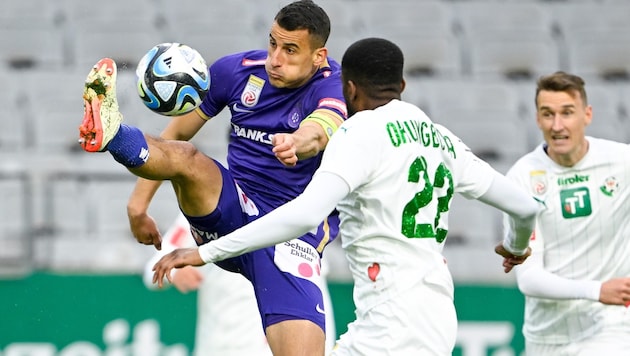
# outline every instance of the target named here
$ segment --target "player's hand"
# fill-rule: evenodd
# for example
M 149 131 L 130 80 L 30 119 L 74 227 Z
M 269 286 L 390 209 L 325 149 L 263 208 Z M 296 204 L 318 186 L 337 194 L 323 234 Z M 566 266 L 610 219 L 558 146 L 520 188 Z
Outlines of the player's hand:
M 199 269 L 195 267 L 190 266 L 186 266 L 176 271 L 172 276 L 172 284 L 182 293 L 187 293 L 191 291 L 197 290 L 201 284 L 203 280 L 203 275 Z
M 520 256 L 517 256 L 508 251 L 504 248 L 502 242 L 495 247 L 495 253 L 503 257 L 504 257 L 502 265 L 503 265 L 505 273 L 509 273 L 515 266 L 523 263 L 531 254 L 531 248 L 528 247 L 526 253 Z
M 151 216 L 145 213 L 134 215 L 128 214 L 131 231 L 138 242 L 145 245 L 154 245 L 157 250 L 161 250 L 162 237 L 155 221 Z
M 176 249 L 161 258 L 154 266 L 152 270 L 154 271 L 153 280 L 153 284 L 157 283 L 158 287 L 162 288 L 164 283 L 164 278 L 165 276 L 170 283 L 173 283 L 171 272 L 173 268 L 181 268 L 187 266 L 200 266 L 205 264 L 198 252 L 198 248 L 194 247 L 195 248 L 182 248 Z
M 599 301 L 604 304 L 617 305 L 623 305 L 630 306 L 630 278 L 616 278 L 604 282 L 601 287 Z
M 273 135 L 272 142 L 273 147 L 272 151 L 275 155 L 278 160 L 285 166 L 292 167 L 296 165 L 298 161 L 297 152 L 297 147 L 294 139 L 291 134 L 282 133 L 278 133 Z

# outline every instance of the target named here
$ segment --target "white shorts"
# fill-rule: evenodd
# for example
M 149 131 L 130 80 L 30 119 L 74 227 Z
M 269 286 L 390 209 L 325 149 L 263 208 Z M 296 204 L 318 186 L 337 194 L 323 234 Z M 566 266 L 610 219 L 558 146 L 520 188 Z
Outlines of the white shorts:
M 623 356 L 630 355 L 630 331 L 626 328 L 608 328 L 586 339 L 565 344 L 542 344 L 530 342 L 526 342 L 526 356 Z
M 444 283 L 434 284 L 426 281 L 431 279 L 425 277 L 425 282 L 419 284 L 393 299 L 377 306 L 364 313 L 357 312 L 357 319 L 348 325 L 348 331 L 339 338 L 331 356 L 358 356 L 362 355 L 371 356 L 379 355 L 422 356 L 451 356 L 455 344 L 457 329 L 457 319 L 453 301 L 452 288 L 445 288 Z
M 264 356 L 272 356 L 263 329 L 252 285 L 246 278 L 239 274 L 226 271 L 213 264 L 208 264 L 201 267 L 205 277 L 197 293 L 197 318 L 194 356 L 210 356 L 214 355 L 229 356 L 249 355 Z

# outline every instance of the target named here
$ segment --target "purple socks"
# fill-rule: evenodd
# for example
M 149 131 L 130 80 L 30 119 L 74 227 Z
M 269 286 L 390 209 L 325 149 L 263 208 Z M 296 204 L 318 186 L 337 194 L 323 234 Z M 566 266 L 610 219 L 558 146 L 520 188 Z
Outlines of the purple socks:
M 112 155 L 116 161 L 129 168 L 135 168 L 145 164 L 149 157 L 148 145 L 143 133 L 138 128 L 121 124 L 119 130 L 112 140 L 108 144 L 107 149 Z

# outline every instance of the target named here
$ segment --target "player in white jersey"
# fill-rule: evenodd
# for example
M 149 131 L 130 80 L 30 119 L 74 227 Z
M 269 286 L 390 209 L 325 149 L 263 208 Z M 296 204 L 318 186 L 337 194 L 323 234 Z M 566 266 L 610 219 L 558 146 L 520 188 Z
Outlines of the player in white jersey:
M 563 72 L 558 72 L 539 79 L 536 92 L 537 123 L 546 141 L 516 162 L 507 175 L 529 191 L 540 202 L 541 210 L 538 214 L 535 232 L 531 240 L 532 256 L 516 272 L 519 288 L 526 296 L 524 332 L 527 355 L 542 356 L 630 355 L 630 311 L 624 306 L 630 299 L 630 145 L 586 136 L 585 129 L 592 119 L 592 108 L 588 104 L 583 78 Z
M 528 194 L 474 155 L 459 139 L 446 129 L 435 124 L 417 107 L 399 99 L 404 88 L 402 52 L 396 45 L 384 39 L 368 38 L 354 43 L 345 53 L 342 63 L 344 95 L 349 111 L 353 114 L 331 138 L 319 168 L 302 195 L 267 215 L 219 239 L 195 249 L 179 249 L 162 258 L 155 266 L 154 282 L 160 283 L 172 268 L 218 260 L 256 248 L 289 240 L 299 232 L 310 230 L 335 207 L 339 210 L 341 222 L 340 234 L 354 280 L 354 299 L 357 319 L 349 325 L 348 332 L 341 336 L 332 355 L 451 355 L 456 337 L 457 320 L 453 300 L 453 282 L 441 250 L 448 231 L 448 212 L 453 194 L 457 193 L 486 202 L 507 212 L 513 217 L 510 221 L 515 230 L 496 249 L 503 257 L 506 272 L 529 256 L 528 242 L 538 205 Z M 284 242 L 299 253 L 299 246 Z
M 197 318 L 193 356 L 217 355 L 228 356 L 264 356 L 272 354 L 261 326 L 262 322 L 259 315 L 255 297 L 251 283 L 238 274 L 226 271 L 213 263 L 198 267 L 187 266 L 171 274 L 173 286 L 183 293 L 197 290 Z M 174 249 L 197 246 L 190 232 L 190 225 L 184 215 L 180 214 L 164 235 L 162 241 L 162 249 L 154 254 L 146 263 L 143 278 L 145 286 L 150 289 L 155 289 L 156 285 L 152 283 L 153 272 L 152 268 L 161 257 Z M 326 313 L 326 350 L 332 349 L 336 335 L 333 307 L 328 289 L 325 284 L 322 289 Z

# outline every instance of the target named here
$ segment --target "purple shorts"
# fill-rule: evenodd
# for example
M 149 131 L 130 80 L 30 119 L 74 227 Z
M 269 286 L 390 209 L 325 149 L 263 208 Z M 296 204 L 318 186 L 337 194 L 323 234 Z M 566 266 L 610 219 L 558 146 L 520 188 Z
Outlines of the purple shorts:
M 215 263 L 224 269 L 243 274 L 253 285 L 262 321 L 264 328 L 285 320 L 309 320 L 317 324 L 325 331 L 325 320 L 323 296 L 320 286 L 326 282 L 321 273 L 321 265 L 320 260 L 323 248 L 337 236 L 339 225 L 338 215 L 333 214 L 319 225 L 316 232 L 312 231 L 300 237 L 285 243 L 247 253 L 243 255 Z M 235 182 L 230 172 L 216 161 L 222 172 L 223 187 L 217 208 L 209 215 L 202 217 L 186 217 L 191 225 L 191 231 L 198 245 L 220 237 L 262 216 L 275 208 L 260 201 L 254 201 L 248 197 Z

